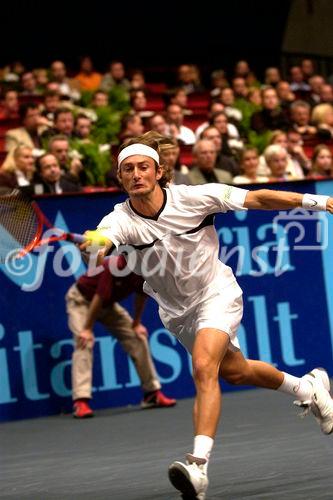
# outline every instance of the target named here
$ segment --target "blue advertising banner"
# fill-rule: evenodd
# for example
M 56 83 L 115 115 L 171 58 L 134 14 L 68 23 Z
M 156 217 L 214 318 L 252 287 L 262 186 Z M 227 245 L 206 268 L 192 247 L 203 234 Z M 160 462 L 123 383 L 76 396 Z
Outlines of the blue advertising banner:
M 244 292 L 244 318 L 238 334 L 244 356 L 268 361 L 283 370 L 300 376 L 315 366 L 323 366 L 333 375 L 333 292 L 332 288 L 333 256 L 333 217 L 323 213 L 310 213 L 303 210 L 288 212 L 256 211 L 232 212 L 217 215 L 215 223 L 220 242 L 220 258 L 232 267 Z M 68 242 L 38 249 L 11 267 L 0 264 L 0 421 L 68 412 L 71 408 L 71 358 L 73 347 L 71 334 L 68 328 L 64 297 L 69 287 L 86 269 L 77 248 Z M 131 360 L 124 353 L 116 341 L 101 326 L 96 325 L 96 342 L 94 350 L 94 408 L 137 404 L 141 398 L 140 382 Z M 165 330 L 158 317 L 156 304 L 149 298 L 143 320 L 150 333 L 150 347 L 159 377 L 166 393 L 178 398 L 194 395 L 190 357 L 174 337 Z M 124 200 L 124 195 L 105 192 L 81 195 L 41 198 L 37 202 L 53 224 L 62 229 L 79 232 L 94 228 L 103 216 L 112 210 L 115 204 Z M 273 188 L 323 194 L 333 193 L 333 181 L 281 184 Z M 132 299 L 128 298 L 123 305 L 132 311 Z

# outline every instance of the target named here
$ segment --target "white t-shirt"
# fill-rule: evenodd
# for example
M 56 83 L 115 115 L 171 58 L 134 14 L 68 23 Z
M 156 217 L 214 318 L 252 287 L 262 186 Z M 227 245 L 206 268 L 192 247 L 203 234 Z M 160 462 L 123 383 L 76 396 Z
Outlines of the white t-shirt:
M 214 214 L 231 210 L 243 210 L 247 190 L 222 184 L 211 183 L 197 186 L 173 185 L 164 190 L 164 202 L 158 214 L 154 217 L 147 217 L 135 211 L 129 200 L 115 206 L 113 212 L 104 217 L 98 226 L 101 233 L 111 240 L 118 249 L 120 245 L 128 245 L 134 247 L 129 250 L 128 267 L 145 278 L 144 291 L 155 299 L 163 310 L 174 317 L 179 316 L 211 296 L 219 289 L 226 287 L 236 280 L 231 269 L 218 259 L 219 243 L 213 222 Z

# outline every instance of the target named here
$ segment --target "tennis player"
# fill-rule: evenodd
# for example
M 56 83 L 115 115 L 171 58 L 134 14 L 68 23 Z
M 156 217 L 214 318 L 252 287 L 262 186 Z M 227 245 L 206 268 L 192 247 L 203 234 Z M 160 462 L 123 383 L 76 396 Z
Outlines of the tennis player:
M 329 393 L 330 387 L 328 376 L 325 370 L 317 368 L 300 378 L 287 374 L 264 362 L 245 359 L 240 350 L 237 334 L 243 311 L 242 292 L 230 268 L 218 259 L 219 244 L 213 221 L 215 212 L 250 209 L 269 210 L 292 209 L 299 207 L 333 213 L 333 197 L 262 189 L 251 191 L 221 184 L 209 184 L 197 186 L 172 185 L 163 189 L 163 170 L 160 164 L 158 144 L 147 135 L 132 139 L 122 146 L 118 158 L 118 176 L 129 197 L 125 202 L 115 206 L 113 211 L 100 222 L 97 231 L 86 232 L 90 241 L 100 238 L 105 238 L 104 256 L 113 246 L 127 245 L 128 263 L 132 270 L 145 278 L 144 291 L 158 302 L 160 316 L 164 325 L 192 353 L 193 375 L 197 393 L 194 405 L 194 447 L 192 453 L 187 454 L 185 463 L 176 461 L 169 466 L 169 479 L 186 499 L 204 499 L 208 485 L 207 468 L 220 415 L 221 399 L 219 376 L 231 383 L 251 385 L 281 391 L 296 397 L 296 403 L 315 416 L 323 433 L 330 434 L 333 430 L 333 401 Z

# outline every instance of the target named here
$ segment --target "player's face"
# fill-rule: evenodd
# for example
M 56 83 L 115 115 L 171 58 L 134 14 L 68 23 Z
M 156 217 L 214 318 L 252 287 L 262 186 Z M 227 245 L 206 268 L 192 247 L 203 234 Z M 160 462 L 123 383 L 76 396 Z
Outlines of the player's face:
M 131 197 L 144 197 L 153 192 L 158 182 L 162 175 L 162 171 L 160 167 L 156 170 L 155 162 L 152 158 L 141 155 L 133 155 L 124 160 L 121 165 L 119 175 L 124 188 Z

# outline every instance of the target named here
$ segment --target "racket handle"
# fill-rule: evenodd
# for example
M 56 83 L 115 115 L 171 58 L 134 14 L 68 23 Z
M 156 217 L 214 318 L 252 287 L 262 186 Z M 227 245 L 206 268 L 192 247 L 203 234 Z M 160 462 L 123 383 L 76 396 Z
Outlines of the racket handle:
M 78 244 L 81 244 L 88 240 L 87 239 L 84 235 L 76 233 L 69 233 L 67 237 L 68 240 Z

